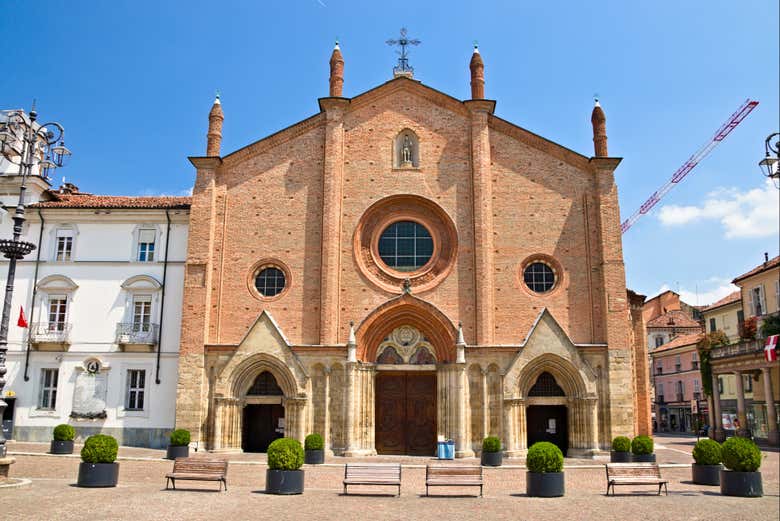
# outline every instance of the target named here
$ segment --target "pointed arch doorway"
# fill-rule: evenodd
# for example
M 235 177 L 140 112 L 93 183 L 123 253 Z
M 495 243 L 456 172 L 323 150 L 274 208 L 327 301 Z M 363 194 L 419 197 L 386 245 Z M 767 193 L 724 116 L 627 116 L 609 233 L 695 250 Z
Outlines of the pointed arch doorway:
M 569 445 L 568 424 L 568 411 L 565 392 L 558 384 L 553 375 L 545 371 L 540 374 L 528 393 L 526 416 L 527 447 L 531 447 L 536 442 L 545 441 L 555 444 L 566 457 Z
M 263 371 L 257 376 L 246 394 L 242 416 L 242 451 L 247 452 L 266 452 L 269 444 L 276 439 L 284 436 L 285 426 L 285 409 L 283 403 L 283 392 L 273 375 L 268 371 Z

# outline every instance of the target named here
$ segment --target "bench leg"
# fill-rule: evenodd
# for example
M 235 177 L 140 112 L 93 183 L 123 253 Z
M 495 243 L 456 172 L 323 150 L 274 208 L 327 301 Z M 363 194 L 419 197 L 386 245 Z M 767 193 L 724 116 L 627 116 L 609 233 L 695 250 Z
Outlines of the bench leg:
M 480 498 L 483 497 L 483 485 L 480 485 L 480 496 L 479 496 Z
M 170 480 L 170 478 L 166 478 L 166 490 L 170 489 L 169 488 Z
M 173 489 L 176 490 L 175 485 L 175 478 L 171 478 L 172 486 Z
M 399 483 L 398 488 L 398 492 L 397 497 L 400 497 L 401 495 L 401 487 Z
M 347 487 L 346 483 L 343 487 L 343 491 L 344 495 L 347 495 Z
M 668 496 L 668 488 L 666 483 L 664 483 L 665 495 Z
M 426 497 L 429 497 L 429 488 L 427 484 L 426 485 Z

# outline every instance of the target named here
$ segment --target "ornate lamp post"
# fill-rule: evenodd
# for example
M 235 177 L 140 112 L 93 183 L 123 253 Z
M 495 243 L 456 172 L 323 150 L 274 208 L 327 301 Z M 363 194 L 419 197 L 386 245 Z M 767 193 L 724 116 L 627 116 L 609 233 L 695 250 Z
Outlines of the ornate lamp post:
M 4 302 L 0 324 L 0 419 L 7 405 L 3 399 L 3 391 L 5 384 L 8 331 L 17 261 L 37 248 L 34 244 L 20 240 L 23 224 L 25 220 L 25 195 L 27 178 L 35 171 L 43 177 L 49 177 L 55 168 L 62 166 L 71 153 L 63 143 L 64 129 L 59 123 L 36 124 L 37 116 L 34 105 L 27 118 L 22 110 L 6 113 L 5 121 L 0 121 L 0 154 L 10 162 L 19 166 L 18 170 L 21 180 L 18 203 L 13 218 L 13 235 L 11 239 L 0 239 L 0 253 L 9 260 Z M 0 458 L 6 458 L 6 440 L 0 428 Z
M 765 143 L 765 157 L 759 163 L 762 173 L 773 180 L 779 189 L 778 180 L 780 180 L 780 133 L 773 133 L 766 138 Z

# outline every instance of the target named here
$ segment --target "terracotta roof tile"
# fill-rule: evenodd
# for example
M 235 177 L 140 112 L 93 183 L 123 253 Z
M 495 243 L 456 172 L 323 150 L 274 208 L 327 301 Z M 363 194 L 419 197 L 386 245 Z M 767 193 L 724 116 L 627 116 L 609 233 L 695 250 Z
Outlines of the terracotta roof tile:
M 669 342 L 666 343 L 651 351 L 652 354 L 654 354 L 665 351 L 698 343 L 703 337 L 705 333 L 691 333 L 693 334 L 678 335 Z
M 721 299 L 712 304 L 703 307 L 701 311 L 706 311 L 737 302 L 741 301 L 741 291 L 737 291 L 733 292 Z
M 775 267 L 780 266 L 780 256 L 777 256 L 767 262 L 761 264 L 749 271 L 739 276 L 732 280 L 732 283 L 735 283 L 739 281 Z
M 697 328 L 701 327 L 699 323 L 692 318 L 682 310 L 672 310 L 651 320 L 647 323 L 646 327 L 661 327 L 692 328 Z
M 189 209 L 191 204 L 191 197 L 159 196 L 151 197 L 118 196 L 83 194 L 59 194 L 55 192 L 49 192 L 54 199 L 29 205 L 35 208 L 69 208 L 122 209 Z

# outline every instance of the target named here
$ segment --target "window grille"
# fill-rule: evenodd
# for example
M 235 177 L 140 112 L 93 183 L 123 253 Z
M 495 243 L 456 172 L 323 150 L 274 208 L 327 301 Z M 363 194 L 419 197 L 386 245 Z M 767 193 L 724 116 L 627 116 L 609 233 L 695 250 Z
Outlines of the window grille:
M 544 262 L 533 262 L 526 267 L 524 271 L 524 281 L 528 288 L 537 293 L 544 293 L 551 290 L 555 284 L 555 274 L 552 268 Z
M 280 269 L 275 267 L 266 267 L 259 272 L 255 279 L 255 285 L 259 293 L 265 297 L 272 297 L 277 295 L 284 290 L 286 283 L 284 272 Z
M 128 370 L 127 375 L 127 392 L 126 409 L 131 410 L 144 410 L 145 386 L 145 370 Z
M 283 391 L 282 391 L 273 375 L 269 371 L 264 371 L 258 375 L 247 393 L 249 395 L 265 395 L 278 396 L 283 395 Z
M 559 386 L 552 375 L 547 372 L 543 372 L 537 379 L 536 383 L 532 387 L 529 392 L 529 397 L 542 397 L 565 396 L 563 389 Z
M 379 239 L 378 252 L 383 262 L 389 267 L 404 272 L 413 271 L 427 264 L 433 254 L 433 240 L 429 231 L 421 224 L 411 221 L 402 221 L 391 224 L 383 231 Z
M 53 410 L 56 408 L 56 404 L 58 380 L 58 369 L 48 369 L 41 369 L 40 393 L 39 398 L 38 409 Z

